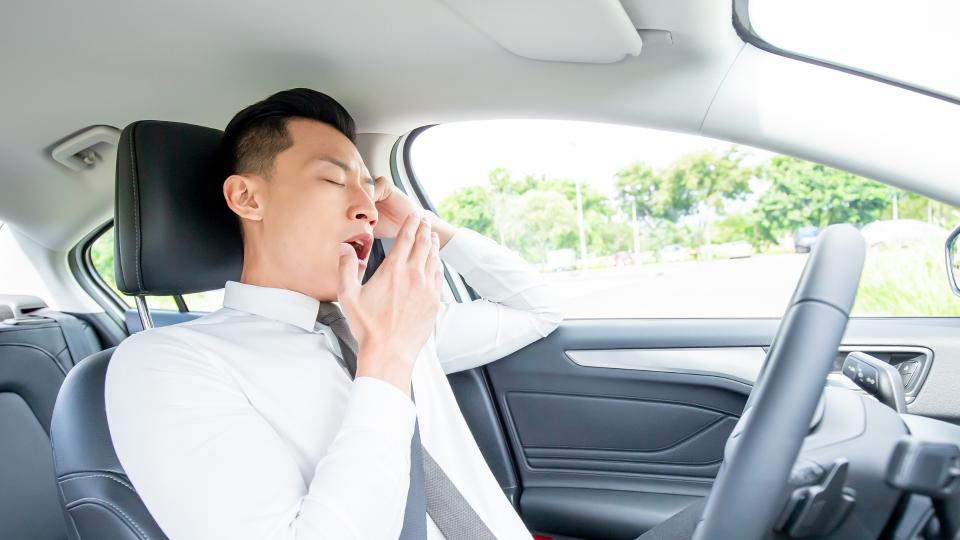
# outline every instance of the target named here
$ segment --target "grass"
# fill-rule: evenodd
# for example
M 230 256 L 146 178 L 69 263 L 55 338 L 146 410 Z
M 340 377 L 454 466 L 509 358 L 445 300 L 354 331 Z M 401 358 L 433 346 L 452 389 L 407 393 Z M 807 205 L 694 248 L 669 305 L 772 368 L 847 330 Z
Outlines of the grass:
M 894 246 L 890 247 L 878 246 L 871 247 L 868 252 L 852 316 L 960 316 L 960 298 L 951 293 L 947 280 L 942 244 L 931 242 L 907 247 Z

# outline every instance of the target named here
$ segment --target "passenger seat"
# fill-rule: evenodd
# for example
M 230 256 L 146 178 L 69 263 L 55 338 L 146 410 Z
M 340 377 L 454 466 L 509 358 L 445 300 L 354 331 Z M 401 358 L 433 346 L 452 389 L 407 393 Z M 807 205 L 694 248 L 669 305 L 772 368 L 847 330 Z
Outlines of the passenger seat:
M 68 537 L 65 517 L 59 500 L 49 439 L 51 416 L 58 392 L 67 372 L 80 360 L 102 349 L 101 344 L 92 328 L 85 322 L 69 315 L 48 309 L 44 302 L 36 297 L 19 295 L 0 295 L 0 486 L 0 538 L 14 540 L 62 540 Z

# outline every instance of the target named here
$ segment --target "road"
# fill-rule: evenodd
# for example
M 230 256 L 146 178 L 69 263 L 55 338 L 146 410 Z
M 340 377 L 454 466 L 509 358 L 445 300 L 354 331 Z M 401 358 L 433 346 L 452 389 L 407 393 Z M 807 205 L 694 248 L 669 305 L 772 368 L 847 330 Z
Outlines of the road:
M 568 318 L 775 317 L 781 316 L 798 280 L 807 256 L 795 254 L 758 255 L 744 259 L 667 263 L 545 274 L 545 278 L 552 284 Z

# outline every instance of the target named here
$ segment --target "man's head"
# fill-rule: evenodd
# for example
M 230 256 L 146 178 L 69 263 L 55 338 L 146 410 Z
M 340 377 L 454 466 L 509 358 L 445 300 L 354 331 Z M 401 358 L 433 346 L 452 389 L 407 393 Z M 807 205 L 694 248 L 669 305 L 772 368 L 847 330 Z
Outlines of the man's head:
M 372 231 L 378 217 L 374 202 L 374 183 L 354 143 L 356 138 L 354 121 L 342 106 L 327 95 L 309 89 L 294 89 L 277 93 L 239 112 L 224 130 L 222 150 L 227 177 L 222 188 L 228 205 L 239 217 L 244 237 L 243 281 L 255 284 L 290 289 L 324 300 L 337 299 L 338 267 L 341 243 L 357 240 L 358 257 L 365 261 L 372 245 Z

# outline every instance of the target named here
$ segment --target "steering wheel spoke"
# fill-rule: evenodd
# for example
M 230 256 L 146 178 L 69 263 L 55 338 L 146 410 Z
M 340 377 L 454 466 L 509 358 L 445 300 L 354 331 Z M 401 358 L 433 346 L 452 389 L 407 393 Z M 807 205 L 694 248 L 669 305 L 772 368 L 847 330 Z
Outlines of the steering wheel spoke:
M 822 232 L 810 256 L 787 308 L 741 419 L 728 441 L 722 466 L 706 503 L 701 521 L 694 535 L 695 540 L 758 539 L 770 534 L 792 494 L 788 486 L 788 479 L 821 400 L 825 383 L 843 336 L 858 286 L 866 251 L 865 243 L 859 232 L 850 225 L 833 225 Z M 799 531 L 812 530 L 815 508 L 824 509 L 827 503 L 839 509 L 826 520 L 819 518 L 819 522 L 840 520 L 850 508 L 841 482 L 846 478 L 847 465 L 834 465 L 824 478 L 824 482 L 801 493 L 783 525 Z

